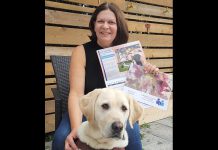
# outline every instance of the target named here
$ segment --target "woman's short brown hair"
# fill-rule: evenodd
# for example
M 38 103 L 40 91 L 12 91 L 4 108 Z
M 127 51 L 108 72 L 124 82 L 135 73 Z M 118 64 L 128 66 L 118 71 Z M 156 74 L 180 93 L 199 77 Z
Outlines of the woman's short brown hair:
M 117 34 L 113 42 L 112 41 L 112 46 L 123 44 L 127 42 L 129 37 L 128 28 L 127 24 L 122 11 L 121 10 L 116 4 L 112 3 L 104 2 L 106 3 L 103 3 L 97 7 L 92 16 L 89 23 L 89 27 L 91 31 L 92 35 L 90 37 L 91 40 L 97 40 L 97 37 L 94 29 L 95 27 L 95 22 L 97 18 L 97 16 L 100 12 L 104 10 L 108 10 L 108 9 L 112 11 L 115 15 L 117 24 Z

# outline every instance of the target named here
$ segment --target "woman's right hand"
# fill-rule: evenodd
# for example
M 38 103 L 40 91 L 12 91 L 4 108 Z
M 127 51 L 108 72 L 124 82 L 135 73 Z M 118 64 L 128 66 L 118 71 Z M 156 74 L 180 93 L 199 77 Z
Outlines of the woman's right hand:
M 75 139 L 77 138 L 77 132 L 74 128 L 74 131 L 73 129 L 67 137 L 65 141 L 65 150 L 78 150 L 78 148 L 75 143 L 74 140 Z

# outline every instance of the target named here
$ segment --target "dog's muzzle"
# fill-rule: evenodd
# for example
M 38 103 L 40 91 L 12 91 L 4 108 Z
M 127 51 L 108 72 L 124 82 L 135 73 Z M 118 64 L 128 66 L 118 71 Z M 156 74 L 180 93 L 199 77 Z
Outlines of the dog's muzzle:
M 119 121 L 115 121 L 117 122 L 113 122 L 111 126 L 113 135 L 113 137 L 116 137 L 121 138 L 121 132 L 123 129 L 123 124 Z

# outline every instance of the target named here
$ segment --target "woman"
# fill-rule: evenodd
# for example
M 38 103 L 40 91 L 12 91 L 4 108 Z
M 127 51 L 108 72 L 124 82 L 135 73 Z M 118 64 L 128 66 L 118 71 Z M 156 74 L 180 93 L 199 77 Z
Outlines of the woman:
M 121 10 L 118 7 L 118 6 L 112 3 L 103 3 L 96 9 L 91 18 L 89 23 L 89 27 L 91 31 L 92 35 L 90 36 L 91 41 L 82 45 L 78 46 L 73 50 L 71 58 L 70 71 L 70 90 L 68 102 L 68 108 L 69 112 L 64 116 L 60 124 L 55 133 L 53 143 L 53 150 L 64 150 L 78 149 L 74 142 L 77 137 L 77 130 L 82 122 L 83 120 L 82 114 L 78 105 L 78 101 L 79 97 L 97 88 L 104 88 L 105 86 L 104 80 L 102 74 L 101 68 L 97 57 L 96 50 L 113 46 L 126 43 L 129 37 L 127 24 Z M 133 130 L 128 123 L 127 127 L 127 131 L 129 136 L 129 143 L 126 149 L 129 150 L 135 149 L 136 150 L 141 150 L 142 148 L 140 137 L 139 126 L 135 122 Z M 157 72 L 158 68 L 146 62 L 145 67 L 152 72 Z

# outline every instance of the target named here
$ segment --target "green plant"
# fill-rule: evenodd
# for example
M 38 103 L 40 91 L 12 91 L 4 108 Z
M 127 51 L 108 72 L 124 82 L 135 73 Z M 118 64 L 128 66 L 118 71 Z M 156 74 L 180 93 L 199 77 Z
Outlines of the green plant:
M 146 123 L 145 123 L 141 125 L 140 124 L 140 128 L 150 128 L 150 125 Z
M 52 141 L 54 137 L 53 138 L 53 134 L 49 134 L 45 135 L 45 142 L 47 142 Z
M 141 140 L 144 138 L 145 134 L 144 133 L 140 133 Z

